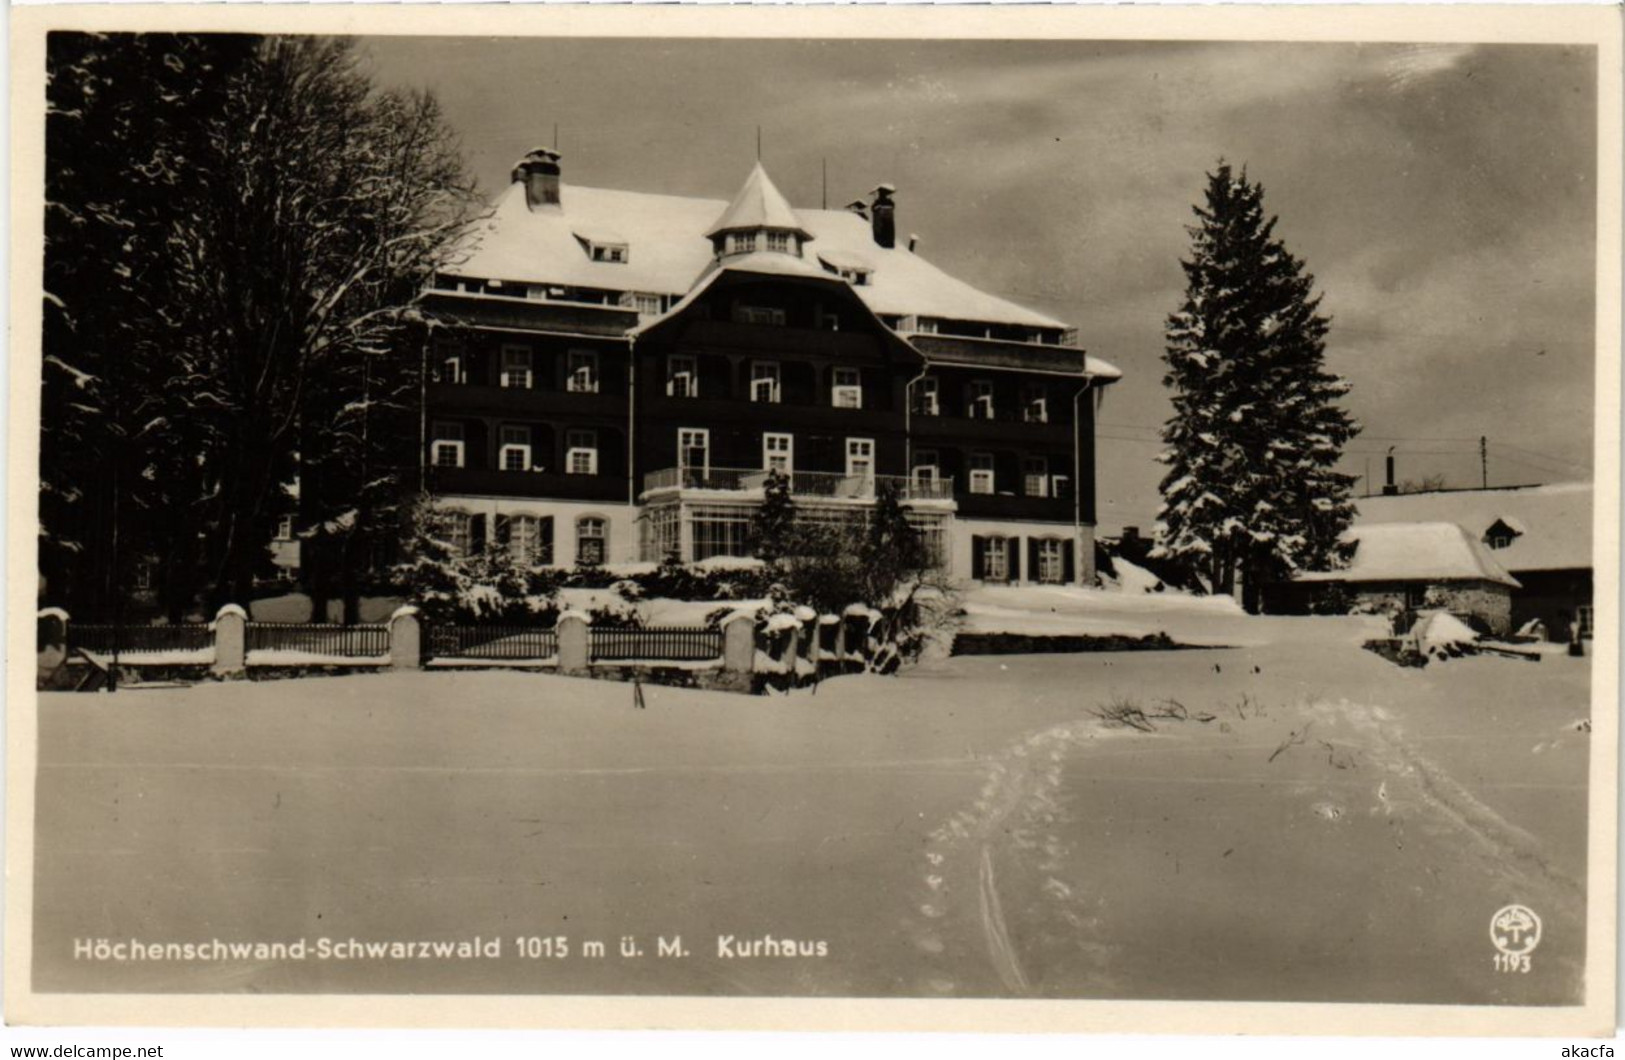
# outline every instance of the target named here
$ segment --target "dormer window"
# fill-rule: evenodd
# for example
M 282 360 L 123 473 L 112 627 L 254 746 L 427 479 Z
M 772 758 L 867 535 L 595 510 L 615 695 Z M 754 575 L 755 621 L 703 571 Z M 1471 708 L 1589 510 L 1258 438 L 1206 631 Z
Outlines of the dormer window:
M 792 252 L 791 233 L 784 231 L 767 231 L 766 236 L 766 249 L 771 252 L 788 253 Z
M 576 229 L 573 234 L 590 260 L 595 262 L 620 264 L 629 261 L 629 244 L 624 235 L 618 232 L 594 227 L 590 230 Z
M 1508 547 L 1525 532 L 1523 526 L 1517 519 L 1503 517 L 1496 520 L 1485 532 L 1482 540 L 1490 549 L 1503 549 Z
M 736 232 L 728 234 L 726 238 L 727 253 L 736 254 L 751 253 L 757 249 L 757 233 L 753 231 L 747 232 Z
M 818 255 L 820 263 L 826 271 L 839 277 L 854 286 L 868 286 L 873 272 L 873 267 L 869 261 L 858 256 L 844 252 L 832 251 Z

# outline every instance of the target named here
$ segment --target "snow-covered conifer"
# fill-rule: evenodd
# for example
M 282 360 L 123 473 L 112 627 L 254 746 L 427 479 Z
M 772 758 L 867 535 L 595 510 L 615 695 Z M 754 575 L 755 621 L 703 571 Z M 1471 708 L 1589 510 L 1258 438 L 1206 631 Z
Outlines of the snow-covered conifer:
M 1355 478 L 1335 470 L 1343 448 L 1359 429 L 1339 403 L 1350 387 L 1323 365 L 1329 320 L 1320 314 L 1312 277 L 1274 234 L 1276 218 L 1264 214 L 1262 187 L 1222 163 L 1208 178 L 1204 205 L 1193 208 L 1200 222 L 1188 229 L 1192 240 L 1183 305 L 1167 319 L 1164 384 L 1171 389 L 1174 413 L 1163 428 L 1165 474 L 1159 518 L 1159 553 L 1191 564 L 1216 592 L 1229 592 L 1240 574 L 1248 607 L 1256 610 L 1260 585 L 1297 569 L 1323 569 L 1336 561 L 1338 537 L 1352 518 L 1350 491 Z

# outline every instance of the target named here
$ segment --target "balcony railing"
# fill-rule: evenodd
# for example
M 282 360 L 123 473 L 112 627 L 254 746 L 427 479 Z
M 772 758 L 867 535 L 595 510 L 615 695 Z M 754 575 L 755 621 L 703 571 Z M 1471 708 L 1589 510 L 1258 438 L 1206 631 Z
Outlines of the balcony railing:
M 898 476 L 846 475 L 837 473 L 796 471 L 788 475 L 792 496 L 808 498 L 874 500 L 882 483 L 896 485 L 900 499 L 907 501 L 950 500 L 954 497 L 952 478 L 917 479 Z M 666 468 L 646 474 L 644 478 L 644 493 L 666 490 L 693 490 L 747 492 L 764 490 L 770 472 L 760 469 L 722 469 Z

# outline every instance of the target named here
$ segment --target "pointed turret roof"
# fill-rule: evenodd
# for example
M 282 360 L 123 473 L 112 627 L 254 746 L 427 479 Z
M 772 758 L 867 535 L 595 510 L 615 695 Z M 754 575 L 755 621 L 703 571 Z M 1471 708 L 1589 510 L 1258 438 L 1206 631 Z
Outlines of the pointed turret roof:
M 758 229 L 773 229 L 794 231 L 806 240 L 813 237 L 805 228 L 800 218 L 768 176 L 759 160 L 727 208 L 706 233 L 707 239 L 731 231 Z

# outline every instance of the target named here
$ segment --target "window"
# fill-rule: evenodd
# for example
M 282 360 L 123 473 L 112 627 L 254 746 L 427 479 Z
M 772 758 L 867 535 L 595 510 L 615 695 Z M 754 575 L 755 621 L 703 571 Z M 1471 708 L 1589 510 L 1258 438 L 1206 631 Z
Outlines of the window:
M 680 514 L 678 504 L 647 507 L 639 520 L 641 559 L 646 562 L 658 562 L 668 559 L 681 560 Z
M 779 403 L 781 399 L 781 366 L 776 362 L 755 361 L 751 367 L 751 384 L 750 393 L 751 401 L 761 403 Z
M 934 416 L 939 415 L 939 383 L 935 377 L 924 377 L 915 382 L 912 397 L 914 414 Z
M 1413 610 L 1425 607 L 1428 587 L 1418 584 L 1411 584 L 1406 586 L 1405 592 L 1407 608 Z
M 1024 422 L 1033 423 L 1048 423 L 1047 412 L 1047 399 L 1041 384 L 1028 384 L 1023 388 L 1022 401 L 1022 412 Z
M 629 259 L 629 253 L 628 246 L 624 244 L 602 243 L 590 243 L 588 248 L 591 259 L 596 262 L 611 263 L 626 263 Z
M 709 433 L 708 429 L 680 428 L 678 432 L 678 453 L 680 476 L 685 484 L 702 480 L 709 474 Z
M 859 369 L 838 367 L 833 370 L 832 405 L 837 408 L 861 409 L 863 405 L 863 394 Z
M 1007 539 L 1003 537 L 991 536 L 982 539 L 982 561 L 983 577 L 985 581 L 1003 582 L 1009 580 L 1008 558 L 1009 554 Z
M 786 314 L 784 308 L 737 304 L 734 308 L 734 322 L 751 325 L 782 326 L 786 325 Z
M 516 425 L 503 425 L 500 432 L 499 468 L 505 471 L 529 471 L 532 466 L 531 430 L 528 426 Z
M 134 589 L 138 591 L 151 591 L 153 579 L 153 567 L 151 563 L 146 561 L 140 561 L 135 564 L 134 577 Z
M 568 354 L 567 369 L 568 373 L 567 388 L 568 392 L 589 393 L 597 393 L 599 389 L 598 352 L 593 350 L 570 350 Z
M 516 515 L 507 520 L 507 534 L 508 548 L 514 560 L 520 563 L 537 566 L 551 565 L 553 561 L 553 517 L 539 517 L 527 515 Z
M 1060 474 L 1051 476 L 1051 496 L 1060 499 L 1070 498 L 1072 494 L 1070 476 Z
M 730 233 L 726 238 L 727 253 L 744 253 L 755 252 L 757 245 L 757 232 L 744 232 Z
M 776 252 L 787 253 L 791 251 L 791 233 L 784 231 L 767 231 L 766 236 L 766 242 L 767 250 Z
M 911 476 L 918 485 L 929 487 L 935 485 L 940 477 L 940 459 L 936 450 L 928 449 L 915 449 L 912 459 Z
M 1594 636 L 1594 605 L 1586 604 L 1577 606 L 1577 631 L 1579 636 L 1588 638 Z
M 993 401 L 994 387 L 991 380 L 974 380 L 967 385 L 967 415 L 971 418 L 989 419 L 994 419 L 994 405 Z
M 637 311 L 641 317 L 648 317 L 657 316 L 664 311 L 664 300 L 659 294 L 634 293 L 632 300 Z
M 787 475 L 793 472 L 793 435 L 784 433 L 763 433 L 763 470 L 778 471 Z
M 837 311 L 820 308 L 817 312 L 817 326 L 819 330 L 840 331 L 840 317 Z
M 532 387 L 532 352 L 528 346 L 504 345 L 501 350 L 501 387 L 528 389 Z
M 604 563 L 607 555 L 607 522 L 604 518 L 588 516 L 577 520 L 576 563 L 586 565 L 600 565 Z
M 726 506 L 694 505 L 690 520 L 693 560 L 699 561 L 716 556 L 729 556 L 742 557 L 750 555 L 751 517 L 749 508 Z
M 455 556 L 466 556 L 471 554 L 473 545 L 473 518 L 469 513 L 457 511 L 443 513 L 442 533 L 446 542 Z
M 1045 457 L 1029 457 L 1023 461 L 1023 492 L 1028 497 L 1044 497 L 1048 495 L 1049 489 L 1048 462 Z
M 846 443 L 846 475 L 851 478 L 858 478 L 866 481 L 872 481 L 874 476 L 874 440 L 864 438 L 847 438 Z
M 696 360 L 693 356 L 673 355 L 667 359 L 667 371 L 666 392 L 669 397 L 685 398 L 698 396 L 698 376 Z
M 1067 542 L 1056 539 L 1045 539 L 1034 542 L 1037 560 L 1035 577 L 1039 582 L 1049 584 L 1059 584 L 1065 582 L 1065 547 Z
M 991 453 L 980 452 L 969 454 L 969 489 L 971 494 L 993 494 L 995 490 L 994 458 Z
M 279 540 L 287 541 L 293 538 L 293 527 L 294 519 L 292 515 L 285 515 L 279 519 L 276 537 Z
M 856 267 L 841 267 L 837 270 L 841 278 L 854 286 L 868 286 L 872 270 Z
M 463 425 L 459 423 L 445 422 L 434 423 L 430 455 L 432 464 L 437 467 L 459 468 L 464 466 L 465 443 Z
M 460 384 L 466 382 L 463 364 L 463 348 L 459 343 L 440 342 L 435 344 L 436 367 L 434 373 L 434 382 L 446 384 Z
M 598 471 L 598 454 L 596 432 L 591 430 L 572 429 L 566 432 L 566 473 L 576 475 L 596 475 Z

